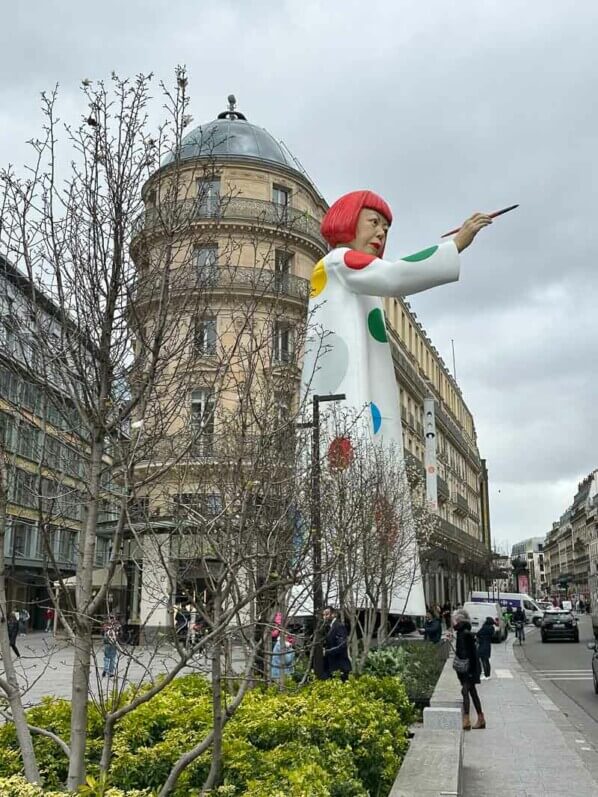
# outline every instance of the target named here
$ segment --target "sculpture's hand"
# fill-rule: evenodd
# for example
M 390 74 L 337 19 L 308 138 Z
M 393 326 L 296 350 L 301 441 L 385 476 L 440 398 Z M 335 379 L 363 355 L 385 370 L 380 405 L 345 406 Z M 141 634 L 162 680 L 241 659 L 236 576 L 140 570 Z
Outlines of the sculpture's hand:
M 482 228 L 492 224 L 492 218 L 488 215 L 483 213 L 477 212 L 465 221 L 453 239 L 458 251 L 461 252 L 471 244 L 475 237 Z

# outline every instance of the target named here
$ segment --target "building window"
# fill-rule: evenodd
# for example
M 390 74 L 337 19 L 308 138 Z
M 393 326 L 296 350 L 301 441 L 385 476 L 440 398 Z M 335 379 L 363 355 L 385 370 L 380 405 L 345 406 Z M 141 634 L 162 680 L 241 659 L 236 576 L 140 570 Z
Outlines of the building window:
M 203 356 L 216 354 L 217 330 L 217 319 L 213 316 L 203 316 L 196 320 L 195 331 L 195 350 L 197 354 Z
M 285 250 L 275 250 L 275 277 L 276 287 L 280 289 L 286 289 L 292 269 L 293 258 L 293 254 Z
M 272 194 L 272 199 L 273 203 L 279 206 L 279 208 L 288 208 L 290 201 L 290 190 L 286 187 L 280 185 L 274 184 Z
M 8 413 L 0 412 L 0 445 L 7 451 L 11 452 L 13 449 L 13 441 L 14 421 L 13 416 L 9 415 Z
M 292 328 L 286 323 L 280 322 L 276 322 L 274 326 L 273 353 L 273 358 L 275 362 L 282 363 L 286 363 L 290 362 L 292 355 Z
M 21 522 L 15 522 L 13 525 L 13 538 L 12 554 L 16 557 L 30 558 L 34 555 L 33 552 L 34 526 Z
M 59 542 L 59 559 L 64 562 L 74 562 L 75 558 L 76 542 L 76 533 L 67 529 L 62 528 L 60 531 Z
M 196 182 L 197 192 L 197 198 L 200 216 L 213 216 L 218 214 L 220 207 L 220 178 L 204 179 L 199 178 Z
M 99 537 L 96 538 L 95 561 L 96 566 L 101 567 L 105 566 L 109 562 L 111 551 L 111 538 Z
M 199 455 L 208 455 L 212 453 L 213 449 L 214 427 L 215 403 L 213 391 L 206 388 L 196 389 L 191 392 L 191 430 L 193 435 L 192 448 L 193 453 Z
M 214 516 L 218 514 L 222 511 L 222 501 L 221 496 L 217 493 L 191 492 L 193 493 L 178 493 L 174 498 L 176 509 L 183 514 L 186 508 L 196 511 L 205 517 Z
M 199 280 L 202 285 L 212 285 L 217 281 L 218 267 L 218 247 L 214 244 L 209 245 L 195 246 L 193 250 L 193 264 Z
M 20 506 L 35 508 L 38 500 L 37 491 L 37 478 L 35 474 L 29 473 L 21 469 L 15 469 L 14 490 L 14 503 Z

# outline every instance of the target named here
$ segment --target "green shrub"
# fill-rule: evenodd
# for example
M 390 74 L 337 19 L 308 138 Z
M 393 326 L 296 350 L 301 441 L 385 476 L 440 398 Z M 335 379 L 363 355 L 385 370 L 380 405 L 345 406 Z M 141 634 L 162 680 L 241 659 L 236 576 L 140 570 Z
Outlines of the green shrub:
M 224 730 L 222 786 L 213 791 L 213 797 L 337 797 L 364 797 L 388 793 L 407 747 L 407 728 L 414 715 L 402 682 L 396 677 L 365 675 L 343 683 L 339 680 L 319 681 L 282 693 L 277 688 L 251 690 Z M 145 794 L 163 783 L 176 759 L 205 737 L 212 724 L 210 685 L 197 674 L 178 678 L 153 699 L 124 718 L 116 727 L 109 785 L 125 794 Z M 35 739 L 47 788 L 59 786 L 66 774 L 67 759 L 50 739 Z M 67 739 L 71 711 L 67 702 L 48 700 L 28 713 L 39 726 L 50 727 Z M 198 794 L 208 773 L 211 755 L 209 750 L 183 772 L 174 794 L 178 796 Z M 14 731 L 8 726 L 0 727 L 0 743 L 3 749 L 2 774 L 13 774 L 18 765 Z M 90 706 L 88 771 L 94 776 L 101 747 L 101 724 L 95 709 Z M 92 778 L 81 793 L 87 797 L 99 797 L 103 790 Z
M 365 672 L 378 677 L 391 676 L 398 676 L 404 685 L 410 699 L 419 701 L 430 699 L 444 665 L 445 657 L 442 646 L 424 642 L 414 642 L 396 646 L 386 647 L 370 652 L 366 660 Z

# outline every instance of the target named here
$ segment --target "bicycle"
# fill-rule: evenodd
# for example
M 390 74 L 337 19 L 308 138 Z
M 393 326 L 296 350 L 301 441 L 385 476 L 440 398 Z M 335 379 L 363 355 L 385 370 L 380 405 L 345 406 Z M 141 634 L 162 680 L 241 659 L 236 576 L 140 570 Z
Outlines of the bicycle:
M 515 623 L 515 631 L 516 637 L 519 641 L 519 644 L 522 645 L 525 638 L 524 635 L 524 626 L 523 622 L 519 621 Z

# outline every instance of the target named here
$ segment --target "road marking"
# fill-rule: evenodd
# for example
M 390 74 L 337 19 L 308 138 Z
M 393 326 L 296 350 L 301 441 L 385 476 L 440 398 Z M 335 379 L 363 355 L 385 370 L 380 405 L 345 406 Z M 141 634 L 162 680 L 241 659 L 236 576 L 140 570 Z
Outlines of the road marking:
M 591 681 L 593 680 L 591 676 L 541 676 L 539 680 L 564 681 Z
M 550 668 L 552 669 L 538 670 L 534 671 L 542 674 L 551 673 L 591 673 L 591 669 L 585 668 L 582 669 L 578 668 L 577 669 L 571 668 L 570 669 L 564 668 Z
M 495 669 L 495 673 L 498 679 L 512 679 L 513 675 L 511 671 L 507 669 Z
M 582 747 L 581 750 L 586 751 L 592 751 L 592 748 L 590 747 Z
M 575 739 L 576 744 L 577 743 L 584 744 L 586 743 L 584 739 Z

